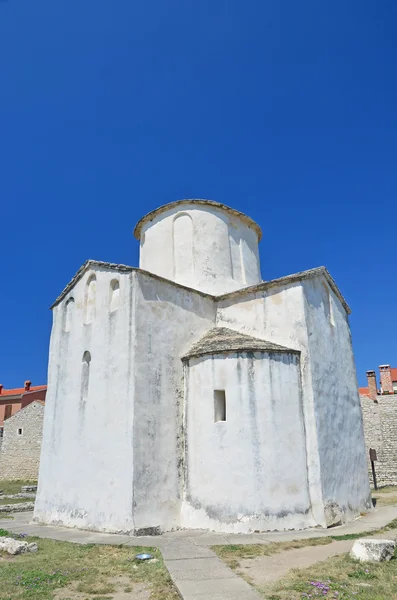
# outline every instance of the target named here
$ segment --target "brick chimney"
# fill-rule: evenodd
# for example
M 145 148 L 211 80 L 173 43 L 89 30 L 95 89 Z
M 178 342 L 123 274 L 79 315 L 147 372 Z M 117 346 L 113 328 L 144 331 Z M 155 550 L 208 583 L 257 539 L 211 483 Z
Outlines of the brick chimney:
M 2 394 L 3 385 L 1 383 L 0 386 L 0 394 Z
M 369 397 L 374 401 L 378 400 L 377 399 L 377 390 L 376 375 L 375 371 L 371 370 L 373 371 L 367 371 L 366 374 L 368 383 Z
M 29 391 L 31 386 L 31 381 L 27 380 L 27 382 L 26 380 L 24 384 L 25 388 L 25 391 Z
M 390 365 L 381 365 L 379 366 L 380 374 L 380 380 L 382 392 L 384 394 L 393 394 L 393 388 Z

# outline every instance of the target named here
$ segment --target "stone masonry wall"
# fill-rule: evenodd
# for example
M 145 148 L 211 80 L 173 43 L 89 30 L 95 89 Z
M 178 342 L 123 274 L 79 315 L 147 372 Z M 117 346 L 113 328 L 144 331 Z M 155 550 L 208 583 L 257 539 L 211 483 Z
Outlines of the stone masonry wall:
M 371 465 L 369 459 L 369 448 L 373 448 L 376 450 L 378 459 L 375 465 L 378 486 L 393 485 L 397 485 L 397 394 L 378 396 L 377 403 L 365 396 L 360 396 L 363 415 L 365 439 L 366 445 L 368 465 L 371 485 L 373 484 Z
M 39 466 L 42 436 L 44 411 L 44 405 L 35 401 L 5 421 L 4 427 L 3 440 L 0 455 L 0 480 L 37 480 Z

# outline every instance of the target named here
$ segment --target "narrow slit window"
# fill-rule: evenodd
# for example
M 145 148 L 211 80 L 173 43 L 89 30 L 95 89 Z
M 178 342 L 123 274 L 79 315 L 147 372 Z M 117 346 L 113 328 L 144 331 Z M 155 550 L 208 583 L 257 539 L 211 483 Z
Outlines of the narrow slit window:
M 75 301 L 74 303 L 74 298 L 69 298 L 66 303 L 64 311 L 64 331 L 66 332 L 70 332 L 72 327 L 72 323 Z
M 118 280 L 112 280 L 110 284 L 110 312 L 113 312 L 117 310 L 119 306 L 120 286 Z
M 19 428 L 18 431 L 18 435 L 22 435 L 23 431 L 22 428 Z
M 90 368 L 91 356 L 90 352 L 86 351 L 83 355 L 82 363 L 81 384 L 81 398 L 83 401 L 87 399 L 88 396 L 89 386 Z
M 225 390 L 214 390 L 214 422 L 226 421 L 226 399 Z
M 85 294 L 85 306 L 84 323 L 88 324 L 92 323 L 95 317 L 96 309 L 96 275 L 91 275 L 87 282 Z
M 330 292 L 329 296 L 330 308 L 330 312 L 329 319 L 332 326 L 335 326 L 335 322 L 334 309 L 333 299 Z

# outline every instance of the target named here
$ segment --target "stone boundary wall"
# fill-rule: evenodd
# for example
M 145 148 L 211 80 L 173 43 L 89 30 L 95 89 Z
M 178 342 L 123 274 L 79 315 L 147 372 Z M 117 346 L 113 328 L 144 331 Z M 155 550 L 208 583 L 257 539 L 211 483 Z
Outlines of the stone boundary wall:
M 5 421 L 4 427 L 3 440 L 0 455 L 0 480 L 37 480 L 39 467 L 42 438 L 44 411 L 44 405 L 38 401 L 34 401 Z
M 363 416 L 364 430 L 368 464 L 371 485 L 373 485 L 372 471 L 369 459 L 369 448 L 373 448 L 376 450 L 378 459 L 375 465 L 378 486 L 397 485 L 397 394 L 391 395 L 383 395 L 378 397 L 376 402 L 365 396 L 360 396 Z

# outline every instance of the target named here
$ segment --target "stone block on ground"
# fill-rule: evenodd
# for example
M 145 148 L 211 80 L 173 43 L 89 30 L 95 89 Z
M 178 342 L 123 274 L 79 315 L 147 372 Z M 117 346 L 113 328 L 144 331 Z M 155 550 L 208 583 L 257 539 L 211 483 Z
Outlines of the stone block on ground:
M 37 492 L 37 485 L 30 485 L 25 486 L 21 486 L 21 493 L 33 492 Z
M 342 524 L 343 519 L 343 515 L 341 510 L 339 506 L 336 502 L 330 501 L 326 503 L 324 508 L 327 528 L 337 526 Z
M 0 552 L 7 552 L 8 554 L 15 555 L 21 554 L 29 552 L 37 552 L 38 548 L 37 543 L 28 543 L 24 541 L 16 540 L 12 538 L 0 537 Z
M 365 562 L 377 562 L 388 561 L 393 557 L 397 543 L 393 540 L 387 539 L 362 538 L 355 541 L 350 554 L 352 558 Z

